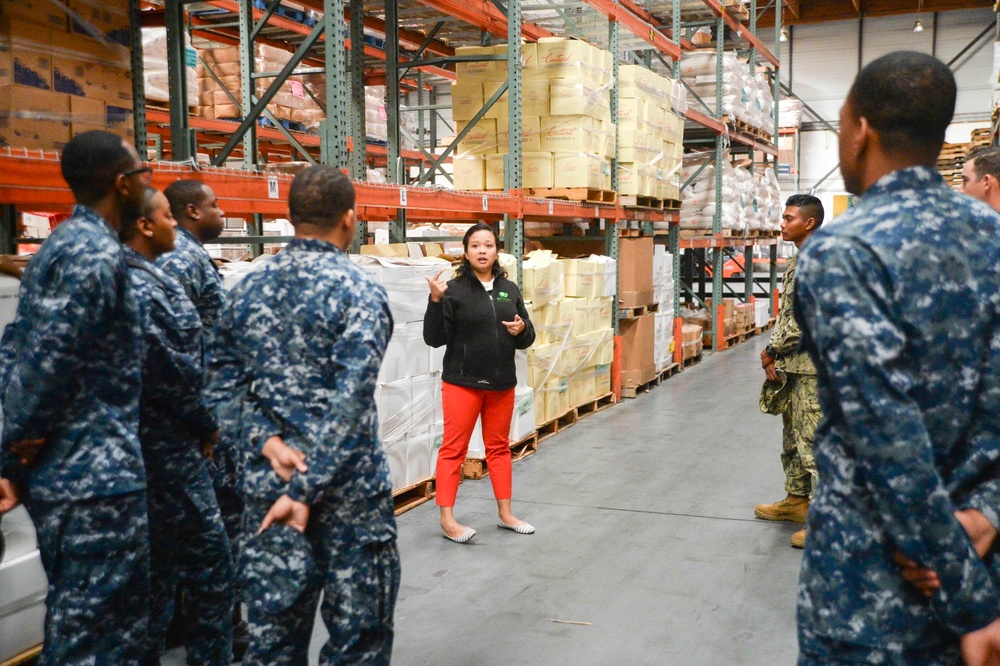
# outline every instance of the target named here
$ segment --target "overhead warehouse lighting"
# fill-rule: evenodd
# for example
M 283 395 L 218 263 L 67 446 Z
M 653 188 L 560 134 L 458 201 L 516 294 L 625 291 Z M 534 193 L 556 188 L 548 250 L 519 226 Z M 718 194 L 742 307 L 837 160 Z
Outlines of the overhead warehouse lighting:
M 918 33 L 923 31 L 924 29 L 921 20 L 918 18 L 915 22 L 913 29 L 913 32 Z
M 789 38 L 789 34 L 786 27 L 782 27 L 779 34 L 779 42 L 787 42 Z

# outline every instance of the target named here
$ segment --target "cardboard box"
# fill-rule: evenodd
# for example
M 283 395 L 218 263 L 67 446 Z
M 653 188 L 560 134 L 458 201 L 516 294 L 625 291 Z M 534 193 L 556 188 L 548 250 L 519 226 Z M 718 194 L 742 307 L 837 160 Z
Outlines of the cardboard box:
M 586 42 L 574 39 L 552 38 L 540 38 L 537 43 L 538 67 L 544 69 L 548 78 L 561 78 L 565 76 L 570 76 L 583 70 L 592 68 L 595 61 L 597 49 Z
M 692 324 L 682 324 L 682 342 L 684 343 L 700 341 L 704 330 L 701 326 Z
M 64 34 L 67 30 L 67 13 L 65 8 L 51 0 L 0 0 L 0 17 L 9 17 L 38 24 Z
M 522 153 L 522 187 L 527 188 L 553 188 L 553 164 L 551 154 L 547 153 Z M 506 154 L 486 155 L 486 182 L 485 189 L 492 190 L 505 190 L 505 160 Z
M 98 129 L 107 129 L 108 121 L 106 106 L 103 101 L 74 96 L 70 96 L 69 102 L 72 122 L 71 127 L 71 136 L 75 136 L 86 131 Z
M 507 62 L 503 60 L 461 62 L 456 64 L 456 74 L 460 83 L 481 83 L 485 81 L 502 81 L 506 79 L 507 69 Z M 455 56 L 490 55 L 506 55 L 507 51 L 506 44 L 497 46 L 468 46 L 455 48 Z
M 95 38 L 102 38 L 128 47 L 131 46 L 131 28 L 128 0 L 67 0 L 70 11 L 70 31 L 81 35 L 85 35 Z
M 61 150 L 71 137 L 70 97 L 66 95 L 22 86 L 13 85 L 0 87 L 0 146 L 22 147 L 36 149 L 52 149 Z
M 589 153 L 593 152 L 594 137 L 593 139 L 594 120 L 587 116 L 563 116 L 553 117 L 547 116 L 540 119 L 541 136 L 540 141 L 540 150 L 548 152 L 568 152 Z
M 467 156 L 463 157 L 455 156 L 453 160 L 453 177 L 455 189 L 481 191 L 486 189 L 485 160 L 482 156 Z
M 535 116 L 525 116 L 522 121 L 521 153 L 536 153 L 541 152 L 540 141 L 540 119 Z M 500 118 L 495 121 L 497 128 L 497 153 L 504 154 L 509 153 L 509 124 L 507 118 Z
M 598 120 L 610 120 L 610 103 L 608 93 L 603 87 L 586 79 L 577 80 L 573 79 L 555 79 L 550 81 L 550 99 L 549 116 L 568 116 L 585 115 Z
M 461 80 L 452 86 L 452 113 L 454 121 L 467 121 L 472 119 L 483 106 L 483 88 L 480 82 L 471 83 Z
M 569 153 L 559 152 L 553 154 L 554 170 L 554 188 L 587 188 L 606 189 L 605 170 L 611 170 L 603 157 L 591 154 L 576 152 Z
M 655 329 L 655 312 L 632 319 L 620 321 L 620 329 L 622 340 L 622 378 L 623 386 L 637 386 L 651 380 L 655 375 L 656 371 L 654 355 Z
M 134 114 L 131 108 L 120 107 L 110 104 L 106 104 L 107 116 L 107 120 L 106 129 L 130 141 L 134 140 L 135 133 L 134 126 Z
M 648 236 L 643 238 L 622 238 L 619 242 L 619 304 L 623 307 L 635 307 L 652 304 L 653 300 L 653 238 Z
M 480 119 L 468 132 L 458 146 L 458 155 L 491 155 L 497 153 L 497 140 L 496 121 L 489 119 Z M 456 132 L 462 132 L 468 123 L 461 121 L 456 121 Z
M 44 26 L 0 15 L 0 85 L 9 85 L 13 84 L 45 90 L 52 90 L 52 34 L 50 29 Z

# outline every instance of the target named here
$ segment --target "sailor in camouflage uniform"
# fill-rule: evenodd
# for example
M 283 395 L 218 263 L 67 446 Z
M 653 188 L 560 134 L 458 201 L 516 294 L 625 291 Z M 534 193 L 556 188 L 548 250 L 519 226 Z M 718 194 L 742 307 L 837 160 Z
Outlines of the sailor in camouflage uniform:
M 805 522 L 810 501 L 818 481 L 813 451 L 813 437 L 820 418 L 815 368 L 808 354 L 799 349 L 801 332 L 794 316 L 794 281 L 796 255 L 789 259 L 783 279 L 781 305 L 769 343 L 761 354 L 762 366 L 769 381 L 780 381 L 777 371 L 784 371 L 788 408 L 782 413 L 783 427 L 783 446 L 781 460 L 785 476 L 786 498 L 772 504 L 760 504 L 755 507 L 755 516 L 765 520 Z M 824 218 L 822 203 L 814 195 L 794 195 L 787 200 L 781 223 L 783 240 L 794 243 L 799 250 L 812 233 L 821 226 Z M 807 530 L 803 528 L 791 536 L 791 545 L 799 549 L 803 546 Z
M 274 523 L 291 525 L 305 533 L 323 575 L 318 584 L 308 585 L 287 611 L 273 614 L 248 597 L 251 642 L 244 664 L 305 664 L 319 594 L 323 592 L 321 615 L 331 637 L 320 653 L 320 664 L 389 664 L 393 635 L 393 615 L 400 575 L 392 495 L 386 456 L 378 438 L 374 393 L 378 370 L 393 326 L 385 290 L 351 261 L 345 251 L 354 236 L 354 188 L 340 171 L 330 166 L 313 166 L 297 175 L 290 188 L 289 207 L 296 238 L 263 269 L 245 278 L 235 289 L 219 323 L 213 357 L 211 394 L 222 403 L 223 429 L 237 430 L 245 465 L 244 492 L 248 502 L 248 531 L 255 532 Z M 259 569 L 240 572 L 256 578 L 244 582 L 251 588 L 261 587 Z
M 119 137 L 101 130 L 76 135 L 67 145 L 62 156 L 62 172 L 78 203 L 71 218 L 58 226 L 36 254 L 24 274 L 16 319 L 5 331 L 0 351 L 3 359 L 2 375 L 4 424 L 0 470 L 0 511 L 7 511 L 22 499 L 33 521 L 49 586 L 42 665 L 141 664 L 148 620 L 148 541 L 144 467 L 138 437 L 142 346 L 138 308 L 130 287 L 123 248 L 117 234 L 122 224 L 139 216 L 148 168 L 143 168 L 136 151 Z
M 157 266 L 180 283 L 190 299 L 194 303 L 201 321 L 206 348 L 210 346 L 214 328 L 224 306 L 226 295 L 218 269 L 203 244 L 219 238 L 224 227 L 224 213 L 212 188 L 197 180 L 183 179 L 171 183 L 164 191 L 177 224 L 175 249 L 160 256 L 156 261 Z M 230 450 L 232 442 L 222 437 L 215 447 L 208 467 L 212 477 L 216 495 L 231 547 L 233 568 L 238 559 L 239 546 L 243 533 L 244 503 L 238 491 L 238 470 Z M 238 607 L 239 599 L 234 588 L 234 609 L 233 616 L 237 653 L 246 642 L 246 626 Z
M 816 434 L 816 458 L 821 480 L 810 510 L 798 602 L 800 664 L 858 663 L 898 664 L 1000 664 L 1000 558 L 989 552 L 996 541 L 1000 488 L 1000 223 L 987 206 L 950 190 L 933 168 L 955 105 L 956 84 L 948 67 L 926 54 L 896 52 L 873 61 L 858 74 L 841 113 L 840 158 L 846 189 L 861 196 L 856 206 L 813 236 L 800 253 L 796 303 L 805 345 L 816 361 L 823 418 Z M 932 573 L 937 583 L 922 591 L 905 572 L 914 565 Z
M 126 224 L 121 231 L 131 282 L 139 306 L 145 342 L 140 410 L 140 439 L 147 472 L 151 557 L 151 611 L 147 663 L 159 665 L 178 583 L 186 589 L 185 640 L 188 665 L 221 666 L 231 663 L 233 567 L 227 538 L 205 459 L 217 436 L 216 420 L 204 397 L 204 375 L 201 322 L 194 306 L 180 285 L 151 262 L 174 247 L 175 225 L 166 196 L 152 188 L 147 188 L 143 216 L 133 224 Z

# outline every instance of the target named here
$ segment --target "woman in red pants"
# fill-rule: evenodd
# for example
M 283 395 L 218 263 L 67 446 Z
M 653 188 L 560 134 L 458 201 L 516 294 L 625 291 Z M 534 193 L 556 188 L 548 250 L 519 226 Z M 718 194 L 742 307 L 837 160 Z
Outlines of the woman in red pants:
M 456 522 L 453 512 L 462 467 L 477 420 L 481 417 L 488 469 L 499 511 L 498 527 L 522 534 L 533 534 L 534 528 L 511 514 L 512 470 L 509 437 L 516 383 L 514 350 L 528 348 L 534 342 L 535 334 L 517 285 L 510 281 L 497 261 L 499 240 L 492 226 L 480 223 L 470 227 L 463 239 L 465 254 L 456 278 L 447 282 L 441 278 L 443 270 L 434 279 L 428 278 L 430 297 L 424 321 L 424 341 L 432 347 L 446 346 L 442 373 L 443 387 L 444 439 L 439 452 L 436 471 L 437 503 L 440 508 L 440 524 L 445 538 L 464 544 L 476 535 L 475 530 Z

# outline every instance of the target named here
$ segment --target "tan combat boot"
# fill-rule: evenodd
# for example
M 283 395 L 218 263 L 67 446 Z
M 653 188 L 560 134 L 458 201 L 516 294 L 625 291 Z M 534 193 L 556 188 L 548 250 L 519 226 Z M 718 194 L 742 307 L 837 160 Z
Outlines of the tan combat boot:
M 806 539 L 807 528 L 802 528 L 802 529 L 794 533 L 791 537 L 790 541 L 791 547 L 800 549 L 804 548 L 804 544 Z
M 786 498 L 772 504 L 761 504 L 756 506 L 754 512 L 757 518 L 774 521 L 787 521 L 799 523 L 805 523 L 810 501 L 807 497 L 789 494 Z

